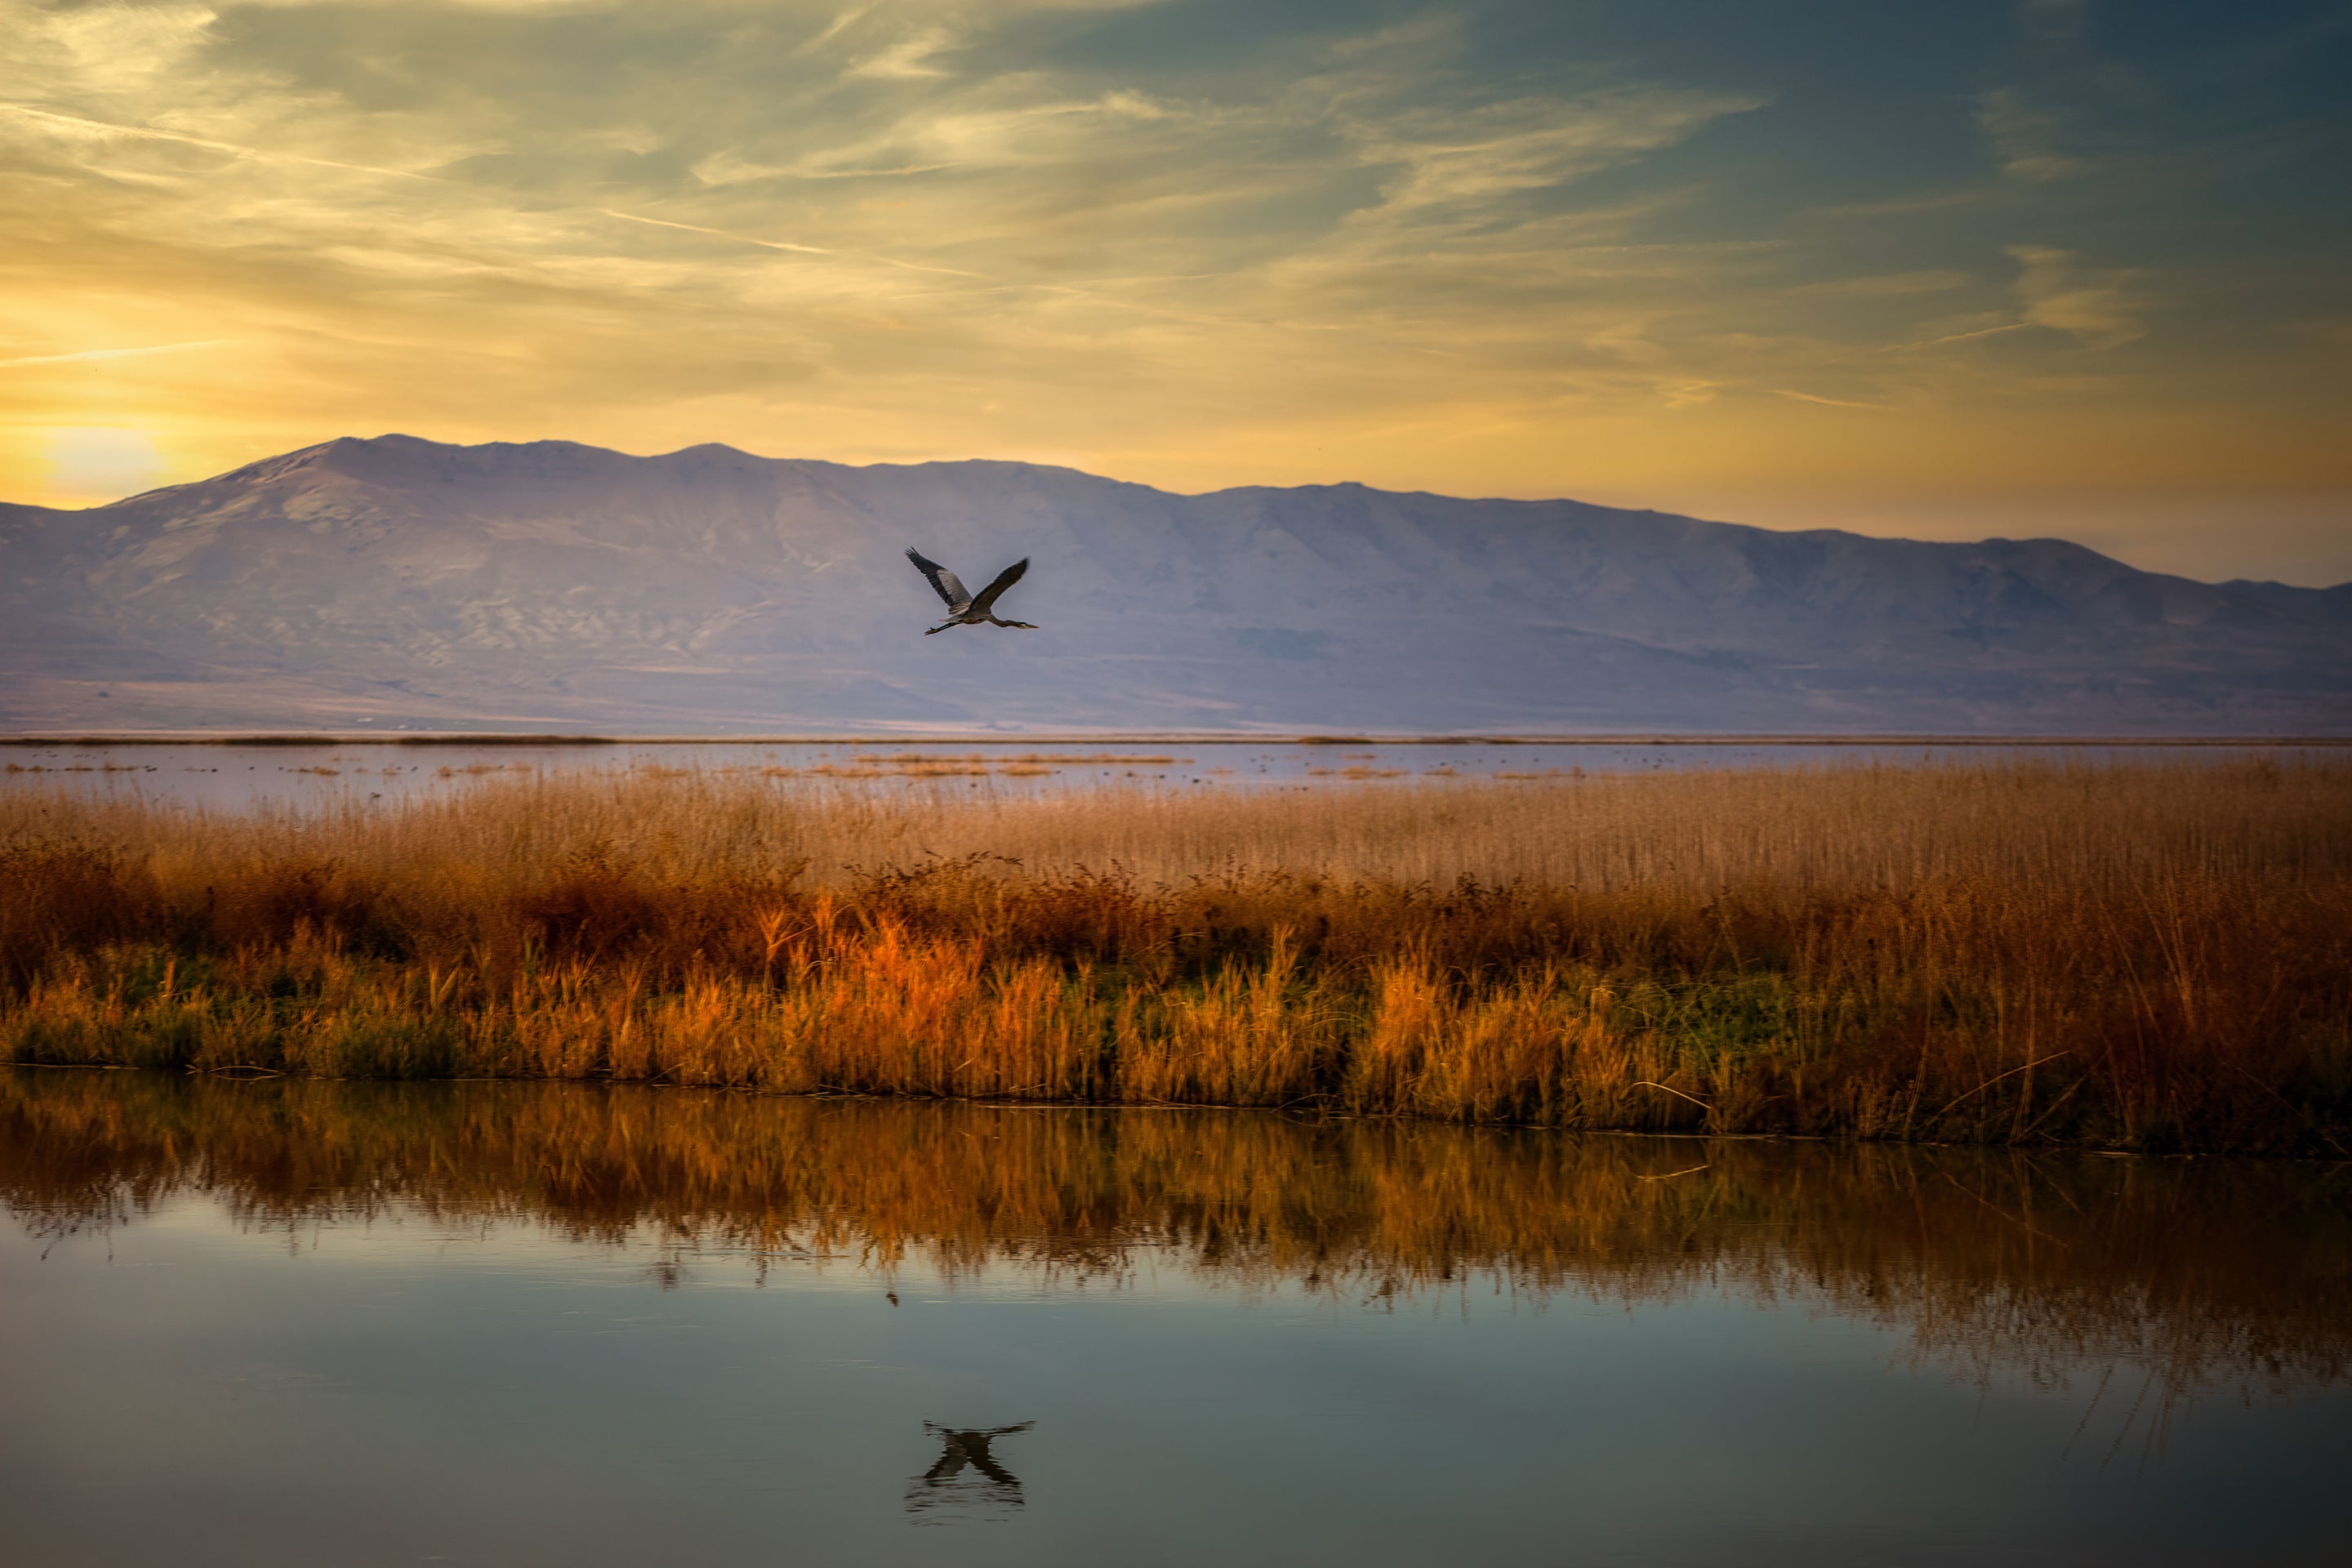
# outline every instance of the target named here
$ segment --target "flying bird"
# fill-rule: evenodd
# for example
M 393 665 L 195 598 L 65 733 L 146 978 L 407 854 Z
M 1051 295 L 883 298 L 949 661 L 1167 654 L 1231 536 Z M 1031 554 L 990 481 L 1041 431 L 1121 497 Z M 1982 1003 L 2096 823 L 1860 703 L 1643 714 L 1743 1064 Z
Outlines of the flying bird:
M 948 605 L 948 617 L 941 625 L 928 629 L 925 635 L 932 635 L 958 625 L 987 625 L 1021 629 L 1040 629 L 1032 624 L 999 619 L 992 612 L 996 600 L 1024 575 L 1030 563 L 1025 557 L 1003 571 L 976 597 L 969 593 L 954 574 L 909 547 L 906 555 L 926 577 Z

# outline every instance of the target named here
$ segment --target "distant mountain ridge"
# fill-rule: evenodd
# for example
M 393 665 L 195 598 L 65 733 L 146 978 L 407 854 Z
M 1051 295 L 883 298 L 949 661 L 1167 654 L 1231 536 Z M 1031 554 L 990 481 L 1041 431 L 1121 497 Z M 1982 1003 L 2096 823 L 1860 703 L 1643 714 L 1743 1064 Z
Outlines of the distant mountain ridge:
M 564 442 L 459 447 L 394 436 L 335 441 L 81 512 L 0 505 L 0 728 L 27 730 L 346 727 L 727 733 L 859 729 L 1339 729 L 1399 731 L 2352 733 L 2352 589 L 2202 583 L 2143 572 L 2062 540 L 1915 542 L 1828 531 L 1787 532 L 1567 501 L 1473 500 L 1337 485 L 1178 495 L 1059 468 L 984 461 L 865 467 L 756 457 L 719 445 L 643 458 Z M 1035 563 L 1000 612 L 1045 629 L 962 628 L 925 639 L 940 605 L 900 553 L 911 543 L 978 584 L 1023 554 Z

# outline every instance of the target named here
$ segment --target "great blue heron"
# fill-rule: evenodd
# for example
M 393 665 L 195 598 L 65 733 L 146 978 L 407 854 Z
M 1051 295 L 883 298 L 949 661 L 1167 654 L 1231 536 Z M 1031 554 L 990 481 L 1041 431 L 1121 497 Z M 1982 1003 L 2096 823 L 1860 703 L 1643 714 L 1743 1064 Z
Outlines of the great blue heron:
M 976 597 L 969 593 L 954 574 L 909 547 L 906 555 L 930 583 L 949 606 L 948 617 L 942 625 L 927 629 L 926 635 L 932 635 L 958 625 L 987 625 L 1021 629 L 1040 629 L 1028 623 L 998 619 L 992 612 L 997 598 L 1021 578 L 1030 563 L 1025 557 L 1003 571 Z

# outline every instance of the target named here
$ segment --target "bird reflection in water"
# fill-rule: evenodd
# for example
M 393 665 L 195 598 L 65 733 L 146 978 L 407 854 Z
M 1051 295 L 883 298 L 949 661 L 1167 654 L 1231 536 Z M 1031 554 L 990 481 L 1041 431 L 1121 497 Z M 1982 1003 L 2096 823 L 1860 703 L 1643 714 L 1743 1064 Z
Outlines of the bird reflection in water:
M 912 1523 L 942 1524 L 961 1521 L 1007 1518 L 1024 1505 L 1021 1481 L 992 1457 L 991 1446 L 994 1438 L 1029 1430 L 1034 1422 L 988 1429 L 959 1429 L 925 1422 L 925 1430 L 944 1444 L 944 1452 L 926 1472 L 909 1481 L 904 1504 Z

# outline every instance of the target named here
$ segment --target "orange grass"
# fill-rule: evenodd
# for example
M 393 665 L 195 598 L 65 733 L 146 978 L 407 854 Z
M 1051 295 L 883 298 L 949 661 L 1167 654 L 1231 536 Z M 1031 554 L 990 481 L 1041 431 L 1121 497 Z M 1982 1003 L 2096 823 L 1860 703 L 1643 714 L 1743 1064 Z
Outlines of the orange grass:
M 1101 791 L 1027 797 L 892 791 L 669 771 L 489 780 L 442 799 L 240 817 L 16 792 L 0 800 L 0 1052 L 13 1060 L 236 1068 L 322 1075 L 553 1077 L 1039 1100 L 1266 1105 L 1546 1125 L 2341 1153 L 2352 1143 L 2352 769 L 2251 759 L 2176 765 L 1870 768 L 1274 790 Z

